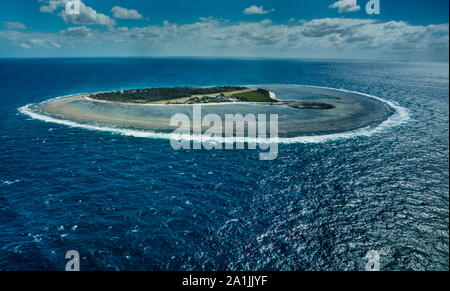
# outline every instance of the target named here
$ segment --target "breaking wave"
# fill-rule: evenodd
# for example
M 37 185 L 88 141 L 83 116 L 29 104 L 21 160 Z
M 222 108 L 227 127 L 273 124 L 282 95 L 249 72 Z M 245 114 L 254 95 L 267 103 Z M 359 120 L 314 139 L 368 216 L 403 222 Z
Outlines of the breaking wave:
M 126 136 L 131 136 L 140 138 L 169 139 L 209 142 L 213 144 L 220 143 L 227 143 L 240 142 L 266 144 L 271 143 L 281 143 L 285 144 L 300 143 L 322 143 L 330 141 L 360 137 L 368 137 L 393 127 L 399 126 L 410 119 L 409 113 L 406 109 L 395 102 L 386 100 L 379 97 L 359 92 L 342 89 L 338 89 L 326 87 L 302 85 L 289 85 L 293 86 L 328 89 L 349 93 L 357 94 L 378 100 L 390 106 L 395 112 L 388 118 L 376 126 L 370 125 L 362 128 L 339 133 L 320 135 L 289 137 L 284 138 L 282 137 L 261 139 L 244 137 L 215 137 L 196 135 L 183 135 L 172 133 L 167 133 L 138 130 L 116 127 L 92 124 L 85 124 L 63 119 L 52 117 L 40 112 L 33 110 L 32 106 L 36 104 L 28 104 L 17 109 L 23 114 L 35 119 L 50 123 L 54 123 L 88 130 L 109 132 Z M 49 102 L 53 100 L 74 96 L 79 94 L 73 94 L 51 99 L 43 102 Z

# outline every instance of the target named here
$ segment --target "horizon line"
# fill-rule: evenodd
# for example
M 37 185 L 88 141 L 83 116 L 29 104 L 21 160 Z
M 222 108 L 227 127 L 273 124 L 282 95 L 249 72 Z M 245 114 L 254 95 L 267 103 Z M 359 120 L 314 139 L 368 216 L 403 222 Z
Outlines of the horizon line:
M 63 56 L 59 57 L 47 56 L 0 56 L 0 59 L 218 59 L 241 60 L 298 60 L 315 61 L 313 60 L 322 61 L 334 61 L 357 62 L 377 62 L 400 63 L 439 63 L 450 64 L 449 60 L 444 61 L 422 60 L 418 61 L 402 60 L 376 59 L 348 58 L 335 58 L 317 57 L 313 58 L 307 57 L 281 57 L 259 56 L 188 56 Z

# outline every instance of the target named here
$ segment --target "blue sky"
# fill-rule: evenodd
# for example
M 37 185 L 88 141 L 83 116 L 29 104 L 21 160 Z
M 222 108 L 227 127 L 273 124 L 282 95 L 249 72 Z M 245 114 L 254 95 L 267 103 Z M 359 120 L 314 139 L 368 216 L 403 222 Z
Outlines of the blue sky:
M 82 0 L 80 15 L 64 15 L 66 0 L 0 0 L 0 57 L 57 57 L 108 56 L 216 56 L 323 58 L 343 58 L 448 61 L 448 28 L 449 0 L 380 0 L 380 14 L 367 15 L 365 7 L 368 0 L 263 0 L 259 1 L 237 0 L 220 1 L 191 0 L 140 1 L 136 0 Z

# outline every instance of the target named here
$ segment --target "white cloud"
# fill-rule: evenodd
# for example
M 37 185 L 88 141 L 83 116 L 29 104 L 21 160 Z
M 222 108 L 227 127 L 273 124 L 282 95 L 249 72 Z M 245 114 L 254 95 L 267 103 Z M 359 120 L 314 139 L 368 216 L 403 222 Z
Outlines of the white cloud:
M 41 3 L 44 2 L 44 4 L 42 4 L 40 8 L 40 12 L 45 13 L 52 13 L 56 10 L 62 7 L 65 7 L 67 1 L 61 0 L 37 0 Z
M 80 14 L 67 14 L 65 9 L 66 5 L 69 0 L 38 0 L 43 3 L 40 8 L 41 13 L 53 13 L 58 10 L 60 10 L 58 16 L 62 18 L 65 23 L 79 24 L 82 25 L 94 25 L 113 26 L 117 23 L 115 21 L 105 14 L 99 13 L 91 7 L 87 6 L 80 0 Z
M 253 5 L 243 10 L 243 13 L 247 15 L 256 14 L 260 15 L 269 13 L 275 11 L 274 9 L 266 10 L 264 10 L 263 6 L 257 6 Z
M 23 48 L 27 49 L 31 49 L 32 47 L 24 43 L 22 43 L 19 45 Z
M 211 17 L 199 17 L 199 20 L 203 22 L 212 21 L 214 20 L 214 17 L 210 16 Z
M 340 0 L 330 5 L 329 8 L 338 8 L 338 12 L 340 13 L 349 12 L 355 12 L 360 10 L 360 6 L 358 5 L 357 4 L 357 0 Z
M 143 17 L 137 10 L 133 9 L 129 9 L 117 6 L 113 7 L 111 10 L 112 14 L 113 12 L 113 17 L 119 19 L 140 19 Z
M 86 27 L 87 26 L 80 26 L 78 27 L 70 27 L 65 30 L 60 32 L 62 34 L 71 37 L 89 37 L 90 35 L 91 29 Z
M 449 40 L 449 24 L 433 25 L 413 25 L 400 21 L 381 22 L 374 19 L 331 18 L 317 19 L 282 25 L 265 20 L 258 22 L 242 22 L 230 24 L 225 21 L 212 18 L 203 18 L 197 22 L 180 25 L 166 21 L 162 24 L 142 27 L 113 27 L 107 30 L 90 28 L 86 26 L 70 27 L 58 33 L 23 32 L 12 30 L 0 31 L 0 39 L 5 39 L 16 45 L 26 44 L 30 46 L 41 46 L 55 49 L 54 43 L 60 44 L 61 49 L 69 47 L 91 49 L 98 48 L 98 54 L 102 55 L 105 47 L 118 46 L 117 51 L 138 55 L 164 55 L 170 51 L 170 55 L 222 55 L 251 56 L 321 57 L 334 58 L 344 57 L 349 58 L 402 59 L 407 55 L 416 60 L 425 59 L 448 60 Z
M 9 29 L 25 29 L 27 28 L 26 25 L 20 22 L 11 22 L 8 21 L 4 22 L 5 27 L 7 27 Z
M 271 25 L 272 23 L 273 22 L 269 19 L 265 19 L 259 22 L 263 25 Z

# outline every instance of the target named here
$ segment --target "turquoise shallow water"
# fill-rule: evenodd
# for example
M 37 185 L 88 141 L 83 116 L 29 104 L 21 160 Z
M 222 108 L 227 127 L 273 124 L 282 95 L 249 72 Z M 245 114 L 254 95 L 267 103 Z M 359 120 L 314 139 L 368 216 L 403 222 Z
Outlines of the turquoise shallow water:
M 377 250 L 381 257 L 381 268 L 387 270 L 448 270 L 448 194 L 448 100 L 448 64 L 380 63 L 360 62 L 186 59 L 36 59 L 32 60 L 0 60 L 0 195 L 0 269 L 39 269 L 62 270 L 65 265 L 65 251 L 72 249 L 80 251 L 82 269 L 122 270 L 363 270 L 366 263 L 364 257 L 368 250 Z M 193 150 L 174 151 L 166 140 L 128 136 L 106 131 L 88 130 L 33 119 L 19 112 L 18 108 L 59 96 L 84 92 L 163 86 L 204 86 L 230 84 L 299 84 L 347 89 L 377 96 L 407 109 L 410 120 L 364 135 L 280 145 L 278 157 L 275 161 L 259 161 L 258 151 L 246 150 L 221 151 Z
M 294 85 L 272 85 L 262 84 L 246 86 L 253 89 L 263 88 L 270 91 L 281 103 L 272 105 L 252 103 L 248 104 L 236 103 L 232 104 L 184 105 L 144 105 L 108 102 L 100 102 L 85 98 L 86 94 L 64 96 L 21 107 L 19 111 L 31 117 L 48 122 L 63 124 L 89 129 L 116 132 L 126 135 L 162 138 L 170 138 L 172 133 L 177 127 L 171 126 L 171 118 L 178 114 L 184 114 L 191 123 L 194 119 L 194 113 L 196 107 L 200 120 L 209 114 L 217 115 L 223 125 L 227 115 L 253 115 L 256 121 L 258 115 L 264 114 L 267 120 L 272 113 L 277 115 L 278 136 L 284 142 L 291 143 L 322 139 L 326 136 L 331 140 L 340 136 L 344 137 L 351 132 L 355 136 L 366 134 L 405 122 L 409 117 L 406 109 L 387 100 L 365 94 L 335 89 Z M 333 106 L 333 109 L 301 109 L 286 105 L 283 101 L 319 102 Z M 203 128 L 203 132 L 211 127 L 205 124 Z M 219 134 L 223 137 L 223 128 Z M 257 122 L 253 126 L 258 127 Z

